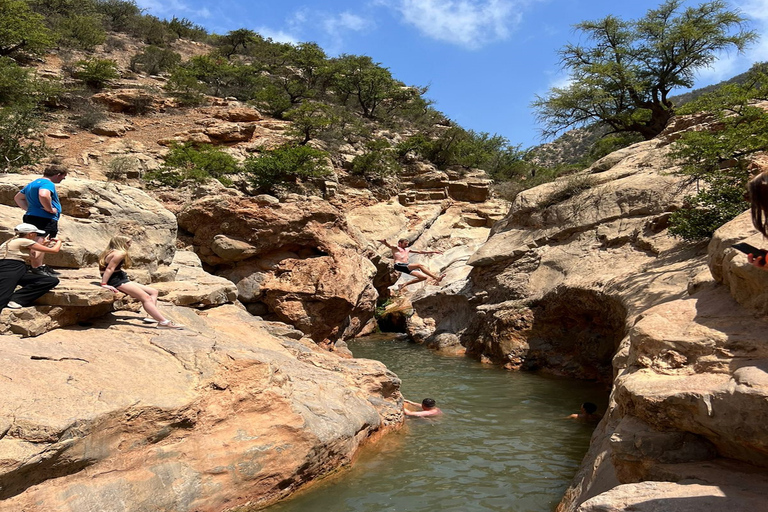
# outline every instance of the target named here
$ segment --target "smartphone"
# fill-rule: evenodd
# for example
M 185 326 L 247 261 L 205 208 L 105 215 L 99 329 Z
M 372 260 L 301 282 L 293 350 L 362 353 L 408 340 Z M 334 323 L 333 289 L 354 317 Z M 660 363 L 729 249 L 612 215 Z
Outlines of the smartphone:
M 752 254 L 756 258 L 761 257 L 765 258 L 768 253 L 768 251 L 764 249 L 760 249 L 753 246 L 744 242 L 733 244 L 732 247 L 746 254 Z

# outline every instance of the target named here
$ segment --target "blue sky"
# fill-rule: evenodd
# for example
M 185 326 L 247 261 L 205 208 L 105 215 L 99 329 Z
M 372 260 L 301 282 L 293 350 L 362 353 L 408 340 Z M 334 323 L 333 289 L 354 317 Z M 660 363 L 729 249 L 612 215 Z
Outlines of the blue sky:
M 214 2 L 198 0 L 136 0 L 137 5 L 160 18 L 187 18 L 213 32 L 221 34 L 240 28 L 247 28 L 278 41 L 289 42 L 315 41 L 332 57 L 343 53 L 369 56 L 375 61 L 390 69 L 394 77 L 410 85 L 429 86 L 427 97 L 435 102 L 435 107 L 465 128 L 504 136 L 512 143 L 527 147 L 542 142 L 530 105 L 536 94 L 544 95 L 550 87 L 564 84 L 566 79 L 558 65 L 557 50 L 569 42 L 579 42 L 572 26 L 581 21 L 598 19 L 610 14 L 626 19 L 636 19 L 662 1 L 588 0 L 326 0 L 322 1 L 292 0 L 218 0 Z M 763 39 L 743 55 L 733 53 L 722 56 L 712 69 L 703 70 L 698 76 L 697 87 L 715 83 L 747 70 L 753 62 L 768 61 L 768 42 Z M 751 28 L 763 35 L 768 24 L 768 0 L 736 0 L 729 3 L 750 18 Z M 685 5 L 697 5 L 702 2 L 688 0 Z

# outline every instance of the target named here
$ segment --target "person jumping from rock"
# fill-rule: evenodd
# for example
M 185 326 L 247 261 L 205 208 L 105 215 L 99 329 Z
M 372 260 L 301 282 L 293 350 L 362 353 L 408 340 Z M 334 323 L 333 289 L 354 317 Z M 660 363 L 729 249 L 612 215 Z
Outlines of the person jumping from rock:
M 425 281 L 428 277 L 434 279 L 436 284 L 441 282 L 446 274 L 436 275 L 429 270 L 425 265 L 418 263 L 408 263 L 410 253 L 427 255 L 432 254 L 442 254 L 442 251 L 420 251 L 409 249 L 410 241 L 404 238 L 399 240 L 397 246 L 393 246 L 384 239 L 378 241 L 391 249 L 394 262 L 394 270 L 414 276 L 414 279 L 400 285 L 397 289 L 398 292 L 410 285 Z

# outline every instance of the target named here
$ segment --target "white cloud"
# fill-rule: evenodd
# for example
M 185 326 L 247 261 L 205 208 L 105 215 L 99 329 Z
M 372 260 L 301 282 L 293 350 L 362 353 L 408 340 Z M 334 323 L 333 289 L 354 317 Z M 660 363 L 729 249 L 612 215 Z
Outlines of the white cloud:
M 515 8 L 521 4 L 511 0 L 394 0 L 387 2 L 377 2 L 397 9 L 402 14 L 404 21 L 414 26 L 428 37 L 473 49 L 481 47 L 491 42 L 508 38 L 512 29 L 520 22 L 522 16 L 520 10 Z
M 283 43 L 298 44 L 301 39 L 288 32 L 281 30 L 274 30 L 270 28 L 266 27 L 261 27 L 254 29 L 258 34 L 266 38 L 269 38 L 276 42 Z

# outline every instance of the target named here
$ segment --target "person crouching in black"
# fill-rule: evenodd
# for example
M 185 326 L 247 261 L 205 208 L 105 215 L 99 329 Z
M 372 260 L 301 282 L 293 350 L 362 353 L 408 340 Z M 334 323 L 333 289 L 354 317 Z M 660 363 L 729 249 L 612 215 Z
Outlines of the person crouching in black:
M 30 272 L 27 265 L 30 257 L 30 249 L 44 253 L 58 253 L 62 245 L 61 240 L 53 239 L 41 243 L 36 241 L 37 237 L 44 235 L 44 231 L 31 224 L 23 223 L 15 227 L 16 236 L 0 245 L 0 310 L 5 308 L 18 309 L 32 305 L 35 300 L 59 284 L 59 279 L 53 276 L 45 274 L 38 274 Z M 22 286 L 19 290 L 15 291 L 17 286 Z

